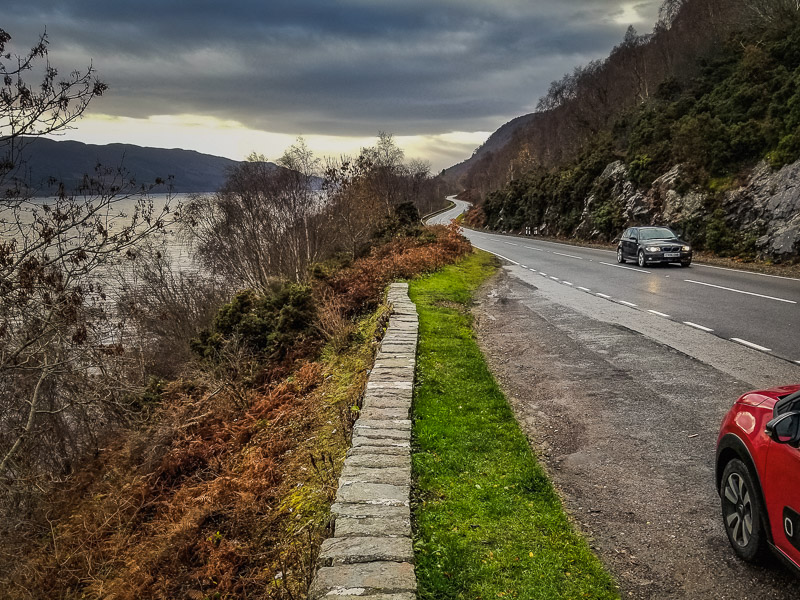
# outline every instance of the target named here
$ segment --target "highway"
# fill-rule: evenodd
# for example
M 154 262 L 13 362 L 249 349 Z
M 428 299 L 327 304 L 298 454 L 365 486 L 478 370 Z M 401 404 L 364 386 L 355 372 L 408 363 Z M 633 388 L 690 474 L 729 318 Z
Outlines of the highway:
M 642 313 L 654 319 L 665 319 L 713 336 L 730 341 L 750 349 L 800 364 L 800 345 L 797 340 L 800 329 L 800 280 L 694 263 L 689 269 L 674 265 L 640 268 L 634 264 L 618 265 L 613 250 L 593 249 L 546 241 L 531 237 L 522 237 L 494 234 L 464 229 L 463 233 L 475 247 L 488 251 L 540 277 Z M 455 207 L 430 219 L 429 223 L 447 223 L 467 209 L 469 204 L 451 197 Z

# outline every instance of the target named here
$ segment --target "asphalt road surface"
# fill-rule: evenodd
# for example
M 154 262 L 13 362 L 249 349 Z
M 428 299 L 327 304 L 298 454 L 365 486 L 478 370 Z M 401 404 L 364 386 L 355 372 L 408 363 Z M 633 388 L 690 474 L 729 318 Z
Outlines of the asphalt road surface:
M 786 599 L 799 597 L 797 580 L 776 560 L 764 567 L 748 565 L 735 557 L 724 534 L 713 478 L 715 442 L 722 417 L 738 395 L 750 389 L 800 382 L 799 350 L 791 345 L 798 332 L 800 281 L 703 267 L 617 268 L 613 253 L 512 237 L 464 231 L 475 245 L 506 258 L 505 266 L 481 291 L 475 313 L 479 342 L 533 446 L 550 473 L 569 513 L 618 581 L 623 598 L 728 599 Z M 433 219 L 446 223 L 465 207 L 460 201 L 455 209 Z
M 640 268 L 634 264 L 618 265 L 614 251 L 579 247 L 539 240 L 534 237 L 525 238 L 465 230 L 465 234 L 475 246 L 502 257 L 539 275 L 573 288 L 646 313 L 655 318 L 669 319 L 712 335 L 800 364 L 800 280 L 728 269 L 695 263 L 689 269 L 675 265 L 658 265 Z M 456 207 L 433 218 L 430 222 L 446 223 L 465 210 L 468 204 L 454 199 Z

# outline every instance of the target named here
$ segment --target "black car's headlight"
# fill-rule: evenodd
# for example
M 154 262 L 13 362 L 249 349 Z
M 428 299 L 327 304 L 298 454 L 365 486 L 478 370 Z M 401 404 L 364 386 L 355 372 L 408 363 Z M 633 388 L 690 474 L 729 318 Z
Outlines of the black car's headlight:
M 653 246 L 644 247 L 647 252 L 660 252 L 661 250 L 661 248 L 659 247 Z
M 691 251 L 691 247 L 687 245 L 683 245 L 685 246 L 682 246 L 682 251 L 687 252 Z

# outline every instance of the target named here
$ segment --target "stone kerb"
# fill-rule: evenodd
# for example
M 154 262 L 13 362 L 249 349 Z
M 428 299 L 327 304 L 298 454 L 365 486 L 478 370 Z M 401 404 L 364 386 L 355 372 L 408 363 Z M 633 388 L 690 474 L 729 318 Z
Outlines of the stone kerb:
M 408 284 L 397 283 L 389 286 L 388 301 L 393 311 L 368 381 L 362 409 L 354 426 L 352 444 L 345 461 L 332 511 L 335 519 L 334 536 L 322 543 L 317 573 L 309 591 L 309 600 L 412 600 L 417 597 L 411 536 L 410 509 L 411 461 L 410 455 L 411 427 L 410 417 L 418 333 L 417 309 L 408 296 Z

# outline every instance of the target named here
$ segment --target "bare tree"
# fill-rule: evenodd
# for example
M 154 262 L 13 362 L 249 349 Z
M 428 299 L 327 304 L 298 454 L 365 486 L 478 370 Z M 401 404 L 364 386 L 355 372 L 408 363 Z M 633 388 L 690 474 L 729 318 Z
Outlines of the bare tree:
M 5 51 L 11 36 L 0 30 L 0 72 L 4 77 L 0 96 L 0 183 L 5 188 L 0 204 L 0 500 L 6 500 L 0 508 L 11 509 L 27 490 L 41 488 L 41 480 L 68 474 L 72 460 L 93 443 L 107 425 L 123 417 L 129 397 L 130 356 L 125 354 L 125 334 L 109 311 L 104 281 L 109 263 L 122 260 L 142 240 L 165 225 L 170 205 L 158 209 L 144 187 L 134 185 L 123 170 L 98 167 L 94 174 L 86 175 L 78 190 L 70 195 L 62 188 L 57 199 L 28 198 L 20 172 L 20 152 L 26 136 L 60 132 L 81 115 L 91 100 L 103 92 L 106 85 L 94 79 L 92 67 L 61 80 L 48 60 L 47 38 L 43 35 L 36 46 L 22 57 Z M 42 71 L 42 80 L 36 85 L 28 85 L 23 76 Z
M 319 258 L 324 245 L 323 238 L 327 232 L 322 221 L 322 200 L 315 189 L 317 162 L 301 140 L 279 159 L 285 166 L 277 166 L 266 161 L 265 157 L 255 154 L 232 170 L 222 190 L 213 196 L 197 196 L 186 205 L 184 225 L 187 238 L 197 249 L 198 255 L 204 266 L 217 276 L 226 278 L 235 285 L 265 290 L 275 278 L 287 277 L 302 282 L 308 275 L 306 267 Z

